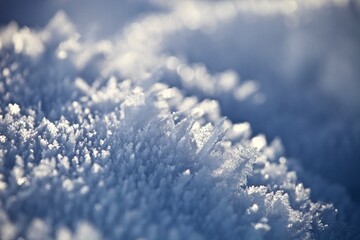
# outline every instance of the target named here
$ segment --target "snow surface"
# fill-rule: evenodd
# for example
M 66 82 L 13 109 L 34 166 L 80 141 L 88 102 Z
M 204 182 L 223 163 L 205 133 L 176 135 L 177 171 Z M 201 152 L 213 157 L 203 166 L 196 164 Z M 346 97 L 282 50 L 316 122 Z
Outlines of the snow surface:
M 21 27 L 13 21 L 0 29 L 0 239 L 284 239 L 356 239 L 360 237 L 359 181 L 360 109 L 360 55 L 359 2 L 342 0 L 324 1 L 163 1 L 126 1 L 112 5 L 106 0 L 103 8 L 90 0 L 83 13 L 73 9 L 69 3 L 41 1 L 35 4 L 53 9 L 59 4 L 65 11 L 59 10 L 45 27 Z M 94 22 L 83 16 L 87 12 L 99 13 L 95 20 L 99 30 L 88 28 Z M 118 9 L 118 21 L 109 27 Z M 41 14 L 33 21 L 40 22 Z

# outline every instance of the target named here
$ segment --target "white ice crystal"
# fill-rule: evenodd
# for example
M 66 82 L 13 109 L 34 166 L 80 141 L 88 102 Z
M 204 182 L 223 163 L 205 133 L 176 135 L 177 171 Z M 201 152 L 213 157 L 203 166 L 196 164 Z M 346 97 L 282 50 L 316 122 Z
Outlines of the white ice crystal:
M 314 11 L 324 5 L 324 1 L 274 1 L 272 5 L 265 1 L 244 1 L 226 2 L 158 1 L 159 6 L 166 7 L 166 11 L 148 14 L 125 26 L 118 37 L 111 40 L 82 37 L 63 11 L 58 13 L 45 28 L 36 30 L 11 23 L 0 31 L 0 239 L 276 239 L 353 239 L 359 236 L 359 208 L 351 202 L 343 187 L 336 188 L 312 172 L 304 170 L 296 160 L 286 158 L 282 141 L 277 138 L 270 142 L 264 134 L 252 135 L 251 122 L 232 123 L 240 113 L 256 117 L 255 110 L 271 111 L 262 107 L 270 96 L 263 92 L 264 82 L 253 80 L 243 81 L 231 65 L 211 71 L 211 66 L 219 64 L 215 58 L 217 42 L 233 44 L 232 39 L 223 39 L 234 26 L 242 22 L 241 15 L 270 16 L 288 16 L 297 12 Z M 189 40 L 200 41 L 205 37 L 207 44 L 215 49 L 211 54 L 202 48 L 195 51 L 193 44 L 184 44 Z M 224 51 L 233 61 L 241 58 L 229 48 Z M 281 124 L 273 118 L 267 115 L 268 124 Z M 344 129 L 345 124 L 334 124 L 333 130 Z M 347 1 L 330 1 L 342 6 Z M 205 61 L 196 63 L 192 59 Z M 352 106 L 358 103 L 346 102 Z M 293 100 L 298 96 L 289 96 Z

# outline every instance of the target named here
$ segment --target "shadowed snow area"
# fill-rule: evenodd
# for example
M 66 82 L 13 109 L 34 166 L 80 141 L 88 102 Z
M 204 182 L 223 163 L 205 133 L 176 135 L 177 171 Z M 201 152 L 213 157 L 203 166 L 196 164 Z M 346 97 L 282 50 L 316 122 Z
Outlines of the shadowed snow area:
M 65 0 L 24 2 L 16 0 L 0 2 L 0 152 L 0 239 L 292 239 L 356 239 L 360 237 L 360 181 L 357 176 L 360 169 L 360 1 L 331 0 L 225 1 L 102 1 Z

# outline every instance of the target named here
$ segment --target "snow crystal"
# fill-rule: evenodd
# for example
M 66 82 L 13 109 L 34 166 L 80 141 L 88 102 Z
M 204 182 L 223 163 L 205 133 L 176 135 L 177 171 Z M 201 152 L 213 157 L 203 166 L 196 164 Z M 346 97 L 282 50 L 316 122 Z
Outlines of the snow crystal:
M 9 113 L 12 115 L 18 115 L 20 113 L 20 109 L 19 105 L 15 104 L 9 104 Z
M 326 122 L 325 128 L 311 127 L 302 115 L 302 111 L 315 119 L 317 112 L 301 105 L 302 94 L 292 89 L 306 84 L 294 77 L 290 83 L 279 82 L 299 71 L 297 61 L 307 61 L 293 38 L 296 34 L 312 43 L 313 39 L 298 29 L 302 15 L 306 16 L 329 6 L 337 9 L 346 6 L 347 1 L 293 1 L 234 1 L 230 2 L 160 1 L 151 2 L 162 11 L 151 8 L 121 24 L 118 33 L 106 39 L 84 34 L 76 21 L 72 23 L 63 11 L 58 12 L 42 30 L 11 23 L 0 29 L 0 239 L 266 239 L 353 239 L 359 236 L 360 210 L 345 191 L 350 177 L 333 172 L 329 173 L 346 178 L 345 185 L 335 186 L 324 179 L 320 170 L 303 167 L 302 162 L 310 162 L 331 170 L 340 164 L 331 157 L 328 165 L 326 157 L 332 154 L 311 148 L 321 148 L 323 144 L 351 151 L 358 142 L 351 140 L 359 131 L 356 124 L 347 125 L 341 121 Z M 273 40 L 275 49 L 289 62 L 280 61 L 268 45 L 253 53 L 261 52 L 261 57 L 252 55 L 245 49 L 235 50 L 239 40 L 246 46 L 257 39 L 250 30 L 263 18 L 272 22 L 284 17 L 292 29 L 284 45 Z M 347 98 L 335 91 L 337 83 L 331 83 L 338 54 L 351 54 L 347 52 L 334 53 L 333 60 L 326 61 L 322 80 L 308 96 L 315 108 L 322 108 L 321 95 L 334 96 L 339 105 L 354 109 L 359 104 L 352 98 Z M 355 129 L 343 147 L 325 133 L 350 132 Z M 347 74 L 349 86 L 357 86 L 353 79 L 358 74 L 351 66 L 336 68 Z M 286 156 L 288 148 L 293 152 L 310 151 L 299 155 L 308 159 L 293 159 Z M 264 74 L 251 76 L 253 62 L 259 63 Z M 124 3 L 123 9 L 139 12 L 137 3 Z M 268 137 L 277 130 L 286 138 Z M 261 59 L 272 59 L 273 67 L 268 67 Z M 325 115 L 334 116 L 333 110 L 326 108 Z M 288 47 L 293 50 L 285 53 L 279 45 Z M 232 34 L 240 26 L 243 34 Z M 356 116 L 356 110 L 348 111 L 349 116 Z M 288 127 L 289 122 L 294 123 L 299 129 Z M 264 126 L 265 134 L 259 132 L 259 126 Z M 279 96 L 285 96 L 289 102 L 283 102 Z M 277 77 L 282 80 L 269 81 Z

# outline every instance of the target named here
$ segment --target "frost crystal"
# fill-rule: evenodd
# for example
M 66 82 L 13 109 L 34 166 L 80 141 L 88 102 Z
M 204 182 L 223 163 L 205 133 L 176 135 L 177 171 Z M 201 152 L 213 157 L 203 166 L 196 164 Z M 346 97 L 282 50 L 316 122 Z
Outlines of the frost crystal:
M 137 22 L 127 24 L 119 37 L 113 41 L 82 38 L 64 12 L 59 12 L 44 29 L 19 28 L 14 22 L 0 30 L 0 176 L 0 239 L 245 239 L 353 239 L 359 235 L 359 208 L 351 203 L 342 187 L 336 188 L 317 176 L 303 170 L 294 159 L 285 158 L 283 143 L 278 139 L 268 142 L 265 134 L 252 135 L 251 122 L 234 123 L 221 114 L 231 112 L 233 107 L 241 103 L 245 112 L 264 103 L 268 96 L 261 92 L 261 85 L 254 80 L 242 81 L 235 70 L 228 70 L 213 74 L 206 68 L 206 63 L 190 63 L 184 58 L 168 54 L 174 49 L 187 54 L 193 51 L 183 46 L 181 37 L 173 47 L 172 40 L 178 36 L 192 38 L 194 34 L 201 38 L 204 31 L 217 41 L 218 25 L 232 26 L 237 23 L 239 13 L 267 15 L 288 15 L 299 9 L 314 9 L 324 3 L 289 1 L 275 3 L 271 9 L 265 4 L 245 1 L 216 3 L 180 1 L 169 4 L 167 12 L 142 16 Z M 334 189 L 331 194 L 321 194 L 322 189 Z M 318 198 L 310 197 L 313 190 Z M 306 185 L 302 179 L 311 179 Z M 345 199 L 337 199 L 339 193 Z

